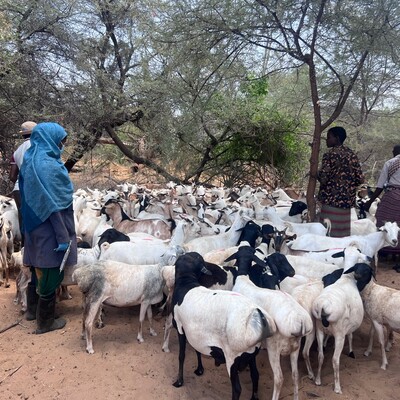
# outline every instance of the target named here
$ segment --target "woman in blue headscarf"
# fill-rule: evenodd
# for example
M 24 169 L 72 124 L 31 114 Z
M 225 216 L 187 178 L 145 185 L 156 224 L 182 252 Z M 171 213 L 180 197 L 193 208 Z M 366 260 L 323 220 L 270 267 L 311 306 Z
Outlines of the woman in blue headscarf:
M 67 136 L 65 129 L 55 123 L 40 123 L 33 129 L 31 137 L 31 146 L 25 153 L 19 176 L 21 196 L 21 210 L 25 235 L 24 258 L 24 264 L 33 266 L 36 274 L 37 282 L 36 290 L 38 297 L 36 311 L 37 328 L 36 333 L 40 334 L 65 327 L 66 321 L 61 318 L 55 319 L 56 291 L 64 277 L 64 272 L 59 269 L 61 262 L 71 240 L 71 248 L 66 265 L 74 265 L 77 261 L 76 239 L 72 204 L 73 200 L 73 187 L 67 171 L 61 159 L 62 148 Z

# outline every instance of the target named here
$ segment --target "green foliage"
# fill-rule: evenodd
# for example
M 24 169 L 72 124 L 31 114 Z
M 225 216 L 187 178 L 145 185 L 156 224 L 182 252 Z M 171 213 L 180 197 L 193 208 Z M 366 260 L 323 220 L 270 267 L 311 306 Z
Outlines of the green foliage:
M 281 178 L 288 182 L 298 179 L 304 167 L 304 156 L 307 151 L 307 146 L 302 140 L 300 135 L 305 126 L 304 122 L 285 113 L 280 111 L 277 106 L 268 103 L 268 80 L 264 78 L 247 80 L 241 87 L 241 91 L 234 102 L 218 94 L 212 103 L 214 111 L 220 118 L 220 131 L 229 128 L 229 134 L 214 148 L 213 153 L 219 167 L 235 163 L 235 168 L 241 168 L 247 170 L 249 165 L 268 166 L 276 170 L 282 171 Z M 229 105 L 229 113 L 223 114 Z

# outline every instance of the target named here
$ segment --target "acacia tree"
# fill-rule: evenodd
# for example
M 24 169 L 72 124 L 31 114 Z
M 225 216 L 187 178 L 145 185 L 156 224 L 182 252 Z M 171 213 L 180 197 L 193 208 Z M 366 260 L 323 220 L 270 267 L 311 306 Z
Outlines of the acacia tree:
M 242 50 L 245 45 L 247 49 L 252 49 L 256 59 L 260 60 L 260 53 L 257 49 L 267 50 L 269 57 L 269 65 L 267 69 L 307 67 L 309 87 L 314 123 L 313 139 L 311 145 L 310 170 L 307 191 L 307 199 L 312 219 L 315 214 L 315 202 L 314 197 L 322 131 L 334 122 L 341 113 L 368 58 L 380 54 L 390 46 L 393 53 L 399 28 L 399 6 L 396 0 L 381 0 L 372 3 L 366 0 L 348 1 L 310 0 L 295 1 L 287 0 L 263 0 L 239 2 L 212 1 L 192 2 L 178 1 L 177 8 L 187 20 L 186 29 L 181 29 L 178 41 L 184 35 L 191 37 L 204 34 L 211 35 L 215 41 L 228 41 Z
M 219 94 L 228 99 L 240 99 L 239 83 L 246 79 L 250 70 L 256 74 L 279 69 L 307 69 L 314 126 L 308 191 L 309 203 L 312 210 L 321 131 L 338 117 L 368 59 L 395 42 L 398 12 L 396 2 L 380 0 L 371 5 L 366 1 L 287 1 L 224 2 L 211 0 L 162 2 L 141 0 L 136 2 L 114 0 L 42 1 L 0 0 L 0 8 L 12 24 L 15 38 L 6 45 L 15 58 L 15 75 L 4 84 L 0 79 L 0 88 L 7 105 L 16 111 L 14 119 L 20 123 L 21 115 L 60 120 L 72 133 L 73 153 L 67 163 L 69 169 L 95 145 L 102 134 L 107 133 L 126 156 L 155 170 L 167 179 L 180 180 L 198 179 L 217 158 L 221 135 L 227 132 L 225 138 L 238 138 L 246 129 L 231 130 L 235 118 L 220 115 L 210 108 Z M 152 151 L 151 156 L 142 155 L 134 145 L 141 139 L 145 139 Z M 168 171 L 168 163 L 177 160 L 183 152 L 182 162 L 177 162 L 175 171 Z M 183 172 L 179 178 L 176 173 L 178 169 Z

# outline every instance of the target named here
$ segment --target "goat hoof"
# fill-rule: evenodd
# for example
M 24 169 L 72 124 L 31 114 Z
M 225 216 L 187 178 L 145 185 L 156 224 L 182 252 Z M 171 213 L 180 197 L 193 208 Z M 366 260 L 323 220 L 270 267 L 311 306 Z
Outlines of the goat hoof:
M 353 351 L 351 352 L 347 355 L 351 358 L 355 359 L 355 356 Z
M 193 372 L 198 376 L 200 376 L 204 374 L 204 368 L 198 368 Z
M 178 388 L 179 387 L 183 386 L 183 381 L 181 380 L 177 380 L 177 381 L 173 383 L 173 386 Z
M 90 349 L 88 348 L 87 347 L 86 352 L 89 354 L 94 354 L 94 351 L 91 347 Z

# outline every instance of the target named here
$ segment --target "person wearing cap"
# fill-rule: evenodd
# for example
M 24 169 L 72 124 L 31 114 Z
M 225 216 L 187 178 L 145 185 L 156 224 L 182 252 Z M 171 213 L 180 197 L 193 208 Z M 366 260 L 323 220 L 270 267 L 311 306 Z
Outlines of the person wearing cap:
M 318 198 L 321 205 L 320 222 L 327 218 L 331 221 L 331 230 L 330 235 L 333 237 L 342 237 L 350 235 L 351 218 L 351 208 L 355 206 L 357 188 L 364 182 L 364 178 L 359 161 L 355 153 L 349 148 L 343 145 L 347 136 L 346 131 L 343 127 L 333 127 L 328 130 L 326 142 L 327 146 L 330 150 L 323 155 L 322 162 L 317 178 L 320 184 Z
M 75 265 L 77 261 L 77 249 L 73 210 L 73 186 L 69 177 L 68 172 L 61 159 L 62 149 L 68 133 L 58 123 L 40 123 L 34 127 L 30 139 L 31 147 L 26 151 L 19 175 L 19 183 L 21 195 L 21 209 L 25 239 L 23 259 L 23 264 L 33 266 L 37 280 L 36 289 L 38 296 L 36 315 L 37 328 L 35 333 L 40 334 L 63 328 L 67 322 L 61 318 L 55 319 L 56 290 L 60 285 L 64 276 L 64 271 L 60 271 L 60 266 L 70 243 L 70 251 L 65 265 Z
M 14 186 L 12 194 L 18 209 L 20 209 L 20 194 L 19 190 L 18 177 L 19 171 L 21 167 L 24 155 L 26 151 L 30 146 L 30 137 L 33 129 L 37 124 L 32 121 L 25 121 L 21 126 L 19 133 L 24 139 L 23 143 L 16 149 L 12 156 L 10 163 L 11 166 L 9 176 L 10 181 L 15 184 Z
M 21 126 L 19 132 L 22 136 L 24 140 L 22 144 L 16 149 L 12 156 L 10 163 L 11 167 L 10 168 L 9 178 L 12 183 L 14 183 L 12 194 L 17 207 L 18 213 L 19 224 L 21 232 L 21 247 L 24 247 L 24 236 L 22 226 L 21 209 L 21 201 L 18 177 L 25 153 L 30 146 L 30 137 L 33 129 L 37 124 L 32 121 L 26 121 Z M 28 284 L 27 291 L 27 308 L 25 316 L 26 320 L 32 320 L 36 319 L 36 311 L 38 299 L 36 291 L 36 280 L 34 272 L 31 267 L 31 279 Z

